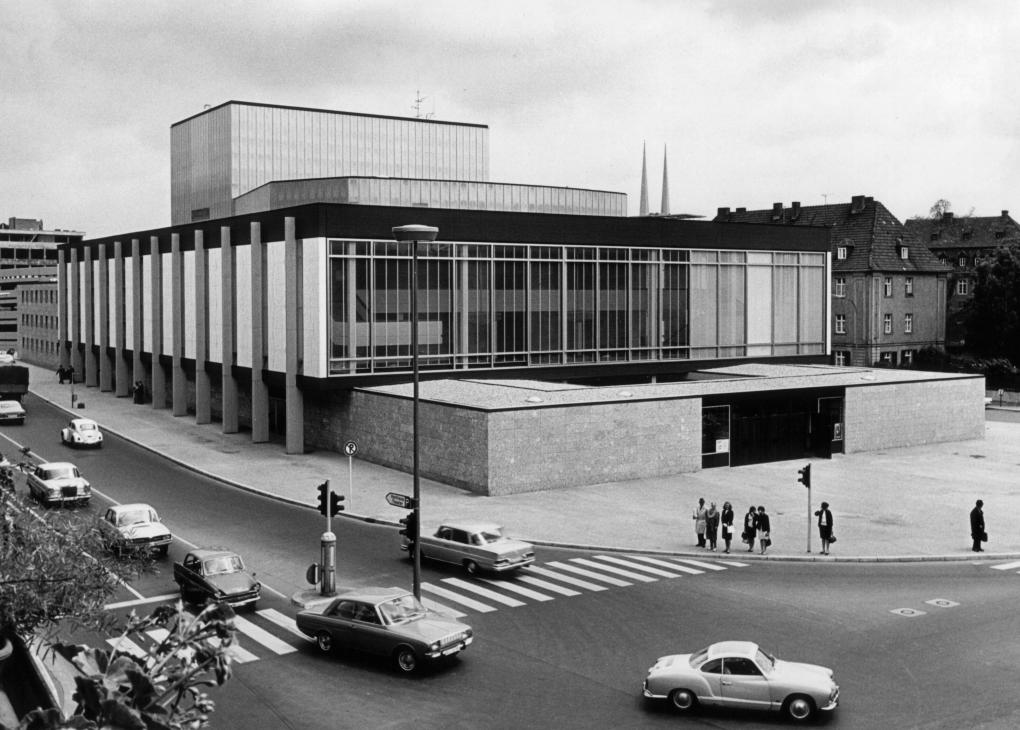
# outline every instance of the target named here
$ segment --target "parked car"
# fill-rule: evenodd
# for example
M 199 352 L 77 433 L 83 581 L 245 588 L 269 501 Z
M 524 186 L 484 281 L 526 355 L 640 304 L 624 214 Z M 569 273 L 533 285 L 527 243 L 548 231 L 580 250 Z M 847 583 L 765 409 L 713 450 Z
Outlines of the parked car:
M 0 400 L 0 423 L 5 423 L 24 424 L 26 415 L 25 410 L 21 403 L 15 400 Z
M 778 659 L 750 641 L 722 641 L 694 653 L 663 656 L 649 669 L 644 684 L 644 696 L 648 698 L 667 699 L 677 711 L 690 711 L 699 704 L 727 707 L 782 711 L 795 721 L 807 721 L 818 712 L 832 711 L 838 706 L 839 688 L 833 678 L 833 670 L 819 665 L 793 662 Z
M 87 418 L 73 418 L 61 431 L 61 439 L 62 443 L 70 446 L 81 447 L 87 446 L 101 448 L 103 443 L 103 435 L 98 425 L 94 420 Z
M 157 513 L 150 505 L 142 503 L 128 504 L 110 506 L 99 520 L 99 527 L 108 545 L 118 553 L 133 550 L 153 550 L 165 556 L 172 541 L 172 536 L 169 530 L 161 521 Z
M 182 563 L 175 563 L 173 569 L 174 581 L 178 584 L 183 602 L 201 605 L 210 602 L 225 602 L 235 608 L 256 603 L 261 594 L 261 584 L 255 580 L 255 574 L 247 571 L 240 556 L 231 551 L 223 550 L 196 549 L 187 554 Z
M 89 482 L 83 478 L 75 465 L 68 462 L 48 462 L 36 465 L 27 475 L 27 484 L 31 496 L 44 504 L 50 506 L 58 504 L 67 505 L 85 505 L 91 500 L 91 488 Z
M 423 660 L 434 660 L 455 655 L 472 643 L 473 635 L 471 627 L 462 622 L 427 609 L 409 591 L 393 588 L 363 588 L 343 592 L 321 610 L 301 610 L 296 615 L 297 628 L 314 640 L 321 651 L 330 653 L 336 646 L 391 658 L 398 670 L 407 673 L 415 671 Z
M 478 522 L 450 522 L 440 526 L 432 536 L 420 536 L 420 557 L 464 566 L 468 574 L 474 574 L 481 570 L 493 572 L 502 572 L 519 568 L 534 562 L 534 547 L 529 543 L 504 536 L 502 527 L 494 523 Z M 410 542 L 405 538 L 401 547 L 405 551 L 409 550 Z

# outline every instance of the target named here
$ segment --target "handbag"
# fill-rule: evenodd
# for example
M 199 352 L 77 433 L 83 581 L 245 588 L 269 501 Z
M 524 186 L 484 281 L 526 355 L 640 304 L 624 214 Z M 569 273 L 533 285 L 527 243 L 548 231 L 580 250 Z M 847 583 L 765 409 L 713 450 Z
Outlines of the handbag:
M 836 536 L 833 534 L 831 534 L 828 540 L 829 543 L 835 543 L 837 540 Z
M 987 542 L 988 540 L 988 536 L 987 532 L 982 532 L 981 539 L 982 542 Z

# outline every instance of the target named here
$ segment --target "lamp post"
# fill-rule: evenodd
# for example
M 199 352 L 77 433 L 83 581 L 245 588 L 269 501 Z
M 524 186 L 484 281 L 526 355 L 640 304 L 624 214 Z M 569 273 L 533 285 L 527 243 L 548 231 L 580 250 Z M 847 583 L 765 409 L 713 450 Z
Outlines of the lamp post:
M 439 228 L 417 224 L 411 224 L 392 228 L 395 240 L 399 242 L 410 242 L 412 255 L 410 284 L 411 304 L 410 310 L 411 332 L 412 369 L 413 374 L 412 457 L 413 488 L 414 534 L 406 537 L 412 540 L 413 580 L 413 593 L 419 600 L 421 596 L 420 541 L 420 475 L 419 452 L 419 401 L 418 290 L 418 247 L 420 242 L 431 242 L 436 240 Z

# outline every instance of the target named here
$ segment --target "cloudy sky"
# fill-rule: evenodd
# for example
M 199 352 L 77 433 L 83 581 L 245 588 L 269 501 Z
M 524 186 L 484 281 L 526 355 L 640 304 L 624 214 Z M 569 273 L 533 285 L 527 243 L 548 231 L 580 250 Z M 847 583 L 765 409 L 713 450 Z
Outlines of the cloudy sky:
M 957 214 L 994 215 L 1007 208 L 1020 220 L 1020 4 L 1013 0 L 835 0 L 502 0 L 428 0 L 299 0 L 251 2 L 4 0 L 0 36 L 0 217 L 42 218 L 47 227 L 82 230 L 91 238 L 170 224 L 169 126 L 210 106 L 233 100 L 413 117 L 415 95 L 426 97 L 420 109 L 438 119 L 489 125 L 491 180 L 580 187 L 627 192 L 632 216 L 638 213 L 642 144 L 647 142 L 651 210 L 659 208 L 663 148 L 668 146 L 671 211 L 712 216 L 718 206 L 760 208 L 796 200 L 805 205 L 847 201 L 855 194 L 873 195 L 902 220 L 927 213 L 934 200 L 945 197 Z

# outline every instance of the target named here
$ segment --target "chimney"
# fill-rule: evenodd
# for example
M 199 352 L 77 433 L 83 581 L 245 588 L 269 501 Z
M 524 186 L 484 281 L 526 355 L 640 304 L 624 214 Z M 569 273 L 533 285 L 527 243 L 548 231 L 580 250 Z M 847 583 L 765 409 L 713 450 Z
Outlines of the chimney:
M 717 218 L 724 220 L 729 218 L 730 211 L 729 207 L 719 207 L 717 210 Z
M 739 214 L 746 213 L 746 207 L 737 207 L 735 212 Z
M 783 205 L 780 201 L 773 204 L 771 220 L 774 221 L 778 221 L 782 220 L 783 214 Z
M 952 221 L 954 216 L 953 212 L 949 211 L 943 211 L 943 221 L 948 223 Z
M 860 213 L 864 210 L 865 204 L 865 195 L 854 195 L 852 198 L 851 208 L 850 212 L 852 215 Z
M 1006 220 L 1009 216 L 1009 211 L 1007 210 L 1002 210 L 1001 213 L 1001 217 Z
M 800 210 L 801 204 L 799 201 L 793 201 L 791 204 L 791 214 L 790 218 L 791 222 L 795 221 L 799 218 L 800 214 Z

